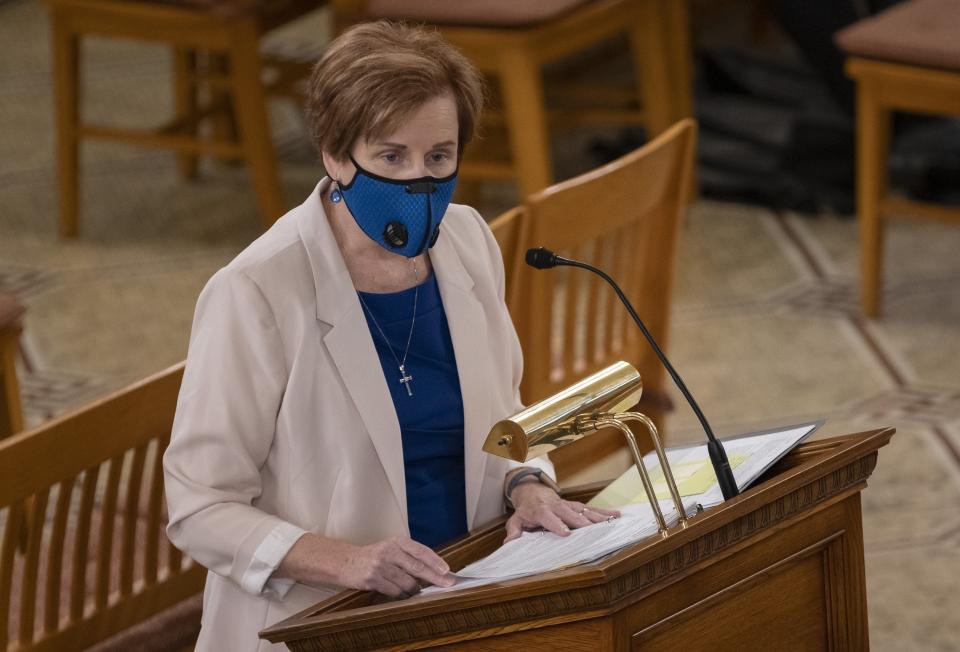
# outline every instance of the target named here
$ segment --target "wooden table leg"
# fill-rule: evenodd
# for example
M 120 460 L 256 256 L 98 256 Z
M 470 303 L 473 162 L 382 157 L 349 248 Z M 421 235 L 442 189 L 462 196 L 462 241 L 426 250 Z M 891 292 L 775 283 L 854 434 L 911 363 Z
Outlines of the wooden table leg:
M 79 143 L 78 139 L 79 117 L 80 54 L 79 37 L 68 28 L 64 17 L 55 8 L 51 13 L 51 37 L 53 52 L 54 91 L 57 133 L 57 156 L 59 195 L 59 233 L 62 238 L 72 238 L 78 235 L 79 190 Z
M 267 100 L 261 78 L 262 70 L 259 52 L 259 34 L 253 21 L 245 21 L 232 28 L 230 53 L 231 68 L 230 72 L 234 95 L 234 109 L 238 119 L 241 142 L 264 227 L 268 228 L 286 211 L 277 169 L 276 158 L 271 135 Z
M 19 328 L 11 328 L 7 330 L 0 331 L 0 440 L 17 433 L 23 429 L 23 420 L 19 386 L 16 373 L 16 357 L 19 350 L 19 342 L 20 332 Z
M 890 135 L 890 112 L 882 106 L 877 96 L 876 84 L 872 80 L 860 78 L 857 85 L 857 161 L 856 168 L 858 225 L 860 242 L 861 304 L 862 313 L 868 317 L 877 317 L 880 313 L 882 290 L 883 224 L 879 209 L 879 202 L 886 190 L 887 166 Z
M 534 59 L 519 49 L 509 49 L 501 54 L 499 77 L 502 86 L 504 107 L 507 119 L 511 153 L 517 171 L 521 197 L 526 197 L 540 191 L 552 183 L 549 140 L 541 73 L 538 65 Z
M 669 127 L 675 120 L 671 77 L 672 71 L 671 60 L 665 37 L 666 14 L 660 0 L 643 0 L 639 4 L 629 28 L 630 44 L 640 100 L 646 116 L 647 137 L 651 139 Z
M 215 113 L 213 117 L 212 133 L 214 141 L 239 143 L 239 133 L 234 107 L 230 100 L 230 92 L 220 87 L 213 86 L 210 90 L 210 101 L 214 104 L 226 104 L 226 109 Z M 230 66 L 228 59 L 225 55 L 218 53 L 209 53 L 207 62 L 208 72 L 216 76 L 221 76 L 225 77 L 229 74 Z M 241 160 L 234 158 L 223 160 L 222 164 L 233 166 L 242 164 Z
M 198 97 L 196 81 L 194 77 L 197 67 L 197 54 L 195 50 L 176 46 L 173 50 L 174 66 L 174 92 L 176 117 L 193 120 L 189 132 L 195 139 L 198 135 L 198 126 L 196 122 Z M 198 165 L 198 156 L 190 152 L 180 151 L 177 155 L 178 164 L 182 178 L 192 180 L 197 177 Z
M 671 72 L 670 76 L 673 111 L 673 122 L 693 115 L 693 73 L 691 33 L 688 9 L 688 0 L 661 0 L 667 27 L 667 46 L 669 50 Z

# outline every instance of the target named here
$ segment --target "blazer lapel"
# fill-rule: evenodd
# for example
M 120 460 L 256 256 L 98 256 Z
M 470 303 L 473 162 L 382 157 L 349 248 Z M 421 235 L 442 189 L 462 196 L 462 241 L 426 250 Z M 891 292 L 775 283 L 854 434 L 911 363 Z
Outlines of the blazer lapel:
M 372 338 L 352 281 L 322 207 L 320 195 L 330 183 L 325 178 L 307 201 L 307 210 L 298 225 L 313 272 L 317 303 L 317 319 L 330 327 L 324 338 L 324 343 L 372 441 L 390 484 L 398 507 L 406 520 L 407 510 L 401 432 L 392 400 Z
M 468 527 L 472 528 L 481 492 L 487 455 L 482 451 L 481 446 L 492 424 L 490 420 L 491 408 L 490 379 L 494 377 L 489 367 L 490 361 L 486 320 L 482 306 L 473 291 L 473 281 L 449 238 L 442 233 L 430 254 L 447 318 L 456 360 L 464 408 L 464 440 L 465 476 Z

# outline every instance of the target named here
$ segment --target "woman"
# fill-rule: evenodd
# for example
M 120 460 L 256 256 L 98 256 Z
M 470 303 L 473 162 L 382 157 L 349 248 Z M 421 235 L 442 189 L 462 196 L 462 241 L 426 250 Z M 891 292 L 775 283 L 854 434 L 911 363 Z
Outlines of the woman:
M 561 534 L 606 518 L 610 513 L 563 501 L 551 487 L 549 462 L 524 468 L 480 451 L 491 424 L 518 410 L 522 357 L 504 301 L 503 268 L 497 245 L 481 217 L 469 207 L 449 205 L 461 151 L 471 137 L 481 106 L 481 79 L 466 59 L 433 32 L 382 22 L 352 28 L 332 44 L 312 75 L 310 94 L 311 129 L 328 175 L 309 197 L 211 279 L 199 298 L 171 442 L 164 459 L 170 540 L 210 571 L 205 591 L 203 625 L 197 650 L 270 650 L 256 632 L 347 587 L 407 597 L 424 584 L 450 585 L 453 580 L 444 561 L 430 549 L 504 513 L 504 488 L 516 509 L 507 526 L 509 538 L 539 526 Z

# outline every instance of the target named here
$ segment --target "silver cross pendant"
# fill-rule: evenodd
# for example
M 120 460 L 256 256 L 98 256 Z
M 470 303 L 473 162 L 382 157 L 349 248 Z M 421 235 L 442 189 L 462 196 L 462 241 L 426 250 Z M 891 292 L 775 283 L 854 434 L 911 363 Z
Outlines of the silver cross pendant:
M 404 365 L 400 365 L 399 368 L 401 375 L 399 382 L 403 384 L 406 389 L 408 396 L 412 396 L 412 390 L 410 386 L 410 382 L 414 378 L 406 373 Z

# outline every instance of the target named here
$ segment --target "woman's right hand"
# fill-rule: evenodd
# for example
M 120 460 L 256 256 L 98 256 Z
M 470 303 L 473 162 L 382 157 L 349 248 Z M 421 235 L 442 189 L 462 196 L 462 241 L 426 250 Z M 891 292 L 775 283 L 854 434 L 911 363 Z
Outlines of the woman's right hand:
M 353 547 L 354 551 L 346 559 L 341 569 L 339 584 L 351 588 L 375 591 L 393 597 L 405 597 L 418 593 L 423 583 L 444 587 L 451 586 L 455 581 L 446 562 L 429 548 L 407 537 L 397 536 L 371 545 Z
M 308 582 L 333 583 L 347 588 L 374 591 L 393 597 L 405 597 L 419 592 L 421 585 L 428 584 L 444 587 L 453 585 L 455 578 L 450 574 L 448 565 L 431 549 L 404 536 L 396 536 L 370 545 L 358 546 L 339 540 L 327 538 L 314 533 L 305 533 L 291 548 L 273 575 Z

